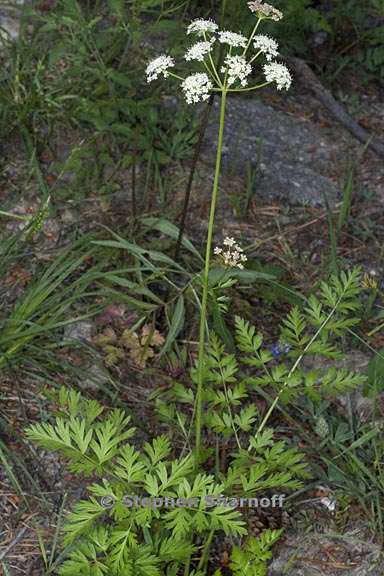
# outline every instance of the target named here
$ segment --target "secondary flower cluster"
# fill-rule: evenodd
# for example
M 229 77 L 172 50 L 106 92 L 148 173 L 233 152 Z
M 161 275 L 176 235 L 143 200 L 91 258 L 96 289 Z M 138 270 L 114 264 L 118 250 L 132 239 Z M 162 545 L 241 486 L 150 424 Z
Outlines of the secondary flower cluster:
M 227 83 L 229 87 L 236 83 L 236 80 L 240 82 L 241 86 L 245 87 L 248 83 L 248 77 L 252 71 L 252 67 L 243 56 L 235 56 L 227 55 L 224 61 L 224 65 L 221 69 L 222 72 L 228 74 Z
M 276 21 L 282 20 L 283 14 L 279 10 L 261 0 L 256 0 L 248 3 L 248 6 L 251 11 L 257 14 L 259 18 L 264 19 L 270 19 Z
M 257 35 L 254 39 L 254 49 L 264 54 L 267 60 L 271 61 L 273 57 L 277 57 L 279 53 L 278 52 L 278 43 L 272 38 L 266 35 Z
M 188 61 L 195 60 L 200 61 L 204 61 L 206 55 L 210 53 L 212 49 L 213 44 L 216 40 L 211 40 L 209 41 L 205 41 L 196 43 L 189 49 L 185 55 L 185 60 Z
M 149 83 L 157 79 L 161 74 L 165 78 L 169 76 L 169 69 L 175 66 L 174 59 L 170 57 L 165 55 L 161 55 L 150 62 L 147 66 L 146 70 L 147 78 L 147 82 Z
M 210 91 L 213 87 L 213 84 L 206 73 L 196 73 L 187 77 L 182 83 L 182 88 L 184 92 L 186 100 L 188 104 L 198 103 L 199 101 L 203 101 L 209 98 Z
M 214 250 L 214 254 L 219 257 L 221 261 L 225 266 L 230 267 L 236 267 L 240 269 L 244 269 L 243 263 L 247 261 L 246 255 L 244 255 L 243 250 L 236 242 L 234 238 L 226 237 L 223 242 L 223 247 L 216 247 Z
M 192 104 L 206 100 L 212 91 L 239 91 L 258 88 L 274 82 L 278 90 L 287 89 L 291 86 L 292 79 L 290 73 L 286 66 L 274 60 L 279 54 L 277 41 L 266 35 L 255 33 L 261 21 L 267 19 L 277 21 L 282 18 L 282 13 L 262 0 L 256 0 L 248 4 L 249 8 L 258 18 L 251 35 L 247 37 L 239 33 L 228 30 L 219 30 L 218 26 L 214 21 L 206 19 L 196 19 L 187 27 L 187 35 L 195 35 L 200 39 L 188 49 L 184 56 L 187 62 L 196 61 L 204 67 L 203 71 L 191 74 L 184 79 L 177 75 L 171 70 L 175 67 L 175 61 L 171 56 L 161 55 L 149 63 L 146 70 L 148 83 L 156 80 L 161 76 L 165 77 L 172 76 L 181 81 L 181 86 L 187 103 Z M 261 67 L 265 77 L 265 83 L 248 88 L 249 79 L 253 71 L 253 63 L 260 55 L 264 56 L 267 62 Z M 228 51 L 223 60 L 223 65 L 217 71 L 212 53 L 217 43 L 226 46 Z M 253 49 L 255 53 L 250 57 L 248 52 Z

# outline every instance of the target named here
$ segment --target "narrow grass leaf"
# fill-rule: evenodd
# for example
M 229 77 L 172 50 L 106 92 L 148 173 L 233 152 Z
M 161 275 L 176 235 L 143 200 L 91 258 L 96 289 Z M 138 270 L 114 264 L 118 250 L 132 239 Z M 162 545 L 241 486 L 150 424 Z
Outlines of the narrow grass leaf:
M 171 318 L 170 323 L 168 334 L 165 342 L 159 356 L 162 356 L 168 351 L 176 339 L 182 328 L 183 328 L 185 316 L 185 311 L 184 298 L 181 294 L 178 299 Z

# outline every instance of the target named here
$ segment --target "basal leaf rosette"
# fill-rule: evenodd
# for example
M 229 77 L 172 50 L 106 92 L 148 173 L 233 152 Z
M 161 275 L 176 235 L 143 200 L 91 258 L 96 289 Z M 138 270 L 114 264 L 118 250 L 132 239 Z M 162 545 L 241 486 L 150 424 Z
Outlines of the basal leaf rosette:
M 279 47 L 277 41 L 268 35 L 257 34 L 260 24 L 265 20 L 279 21 L 282 17 L 282 13 L 272 6 L 260 0 L 248 3 L 249 9 L 257 17 L 252 32 L 247 36 L 239 32 L 228 30 L 220 30 L 218 24 L 212 20 L 206 19 L 198 19 L 191 22 L 186 31 L 187 36 L 195 36 L 198 40 L 188 48 L 184 56 L 185 62 L 197 65 L 197 69 L 185 77 L 176 74 L 174 70 L 176 65 L 174 58 L 165 54 L 160 55 L 148 63 L 146 70 L 148 84 L 161 77 L 173 77 L 181 83 L 181 88 L 187 104 L 193 104 L 207 100 L 213 92 L 243 92 L 257 89 L 274 83 L 278 90 L 288 90 L 292 82 L 291 74 L 286 66 L 276 60 L 279 56 Z M 264 75 L 264 81 L 257 83 L 252 83 L 252 78 L 257 77 L 257 73 Z M 219 59 L 220 53 L 222 63 L 220 67 L 215 64 Z

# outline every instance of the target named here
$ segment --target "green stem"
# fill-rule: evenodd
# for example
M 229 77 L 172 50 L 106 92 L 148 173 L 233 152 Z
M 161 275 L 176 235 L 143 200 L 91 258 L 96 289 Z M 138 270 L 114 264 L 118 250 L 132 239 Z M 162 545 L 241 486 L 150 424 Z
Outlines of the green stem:
M 212 55 L 209 55 L 209 59 L 211 63 L 212 67 L 212 69 L 209 67 L 206 61 L 202 61 L 208 73 L 208 75 L 212 77 L 220 88 L 219 90 L 221 91 L 221 85 L 222 87 L 221 81 L 218 75 L 212 59 Z
M 253 86 L 252 87 L 242 88 L 232 89 L 228 89 L 228 92 L 249 92 L 258 89 L 262 88 L 272 83 L 270 82 L 269 81 L 262 84 Z
M 208 228 L 203 285 L 202 303 L 200 317 L 199 341 L 198 356 L 198 378 L 196 398 L 195 441 L 195 447 L 197 459 L 199 455 L 201 447 L 201 430 L 202 400 L 204 372 L 204 359 L 206 340 L 206 326 L 209 280 L 210 261 L 216 208 L 219 186 L 222 156 L 227 91 L 223 89 L 221 99 L 220 122 L 218 140 L 215 175 L 212 193 Z
M 189 576 L 190 570 L 191 558 L 189 557 L 185 565 L 184 570 L 184 576 Z
M 208 55 L 209 61 L 212 68 L 211 70 L 205 61 L 203 62 L 209 74 L 214 77 L 214 79 L 217 83 L 221 90 L 222 86 L 222 85 L 220 77 L 213 60 L 211 52 L 209 52 Z M 204 40 L 206 42 L 210 42 L 207 38 L 205 31 L 203 34 Z
M 31 218 L 30 217 L 24 216 L 17 214 L 15 214 L 0 210 L 0 216 L 4 216 L 6 217 L 15 219 L 23 221 L 27 221 Z
M 259 57 L 262 52 L 260 49 L 251 59 L 250 61 L 249 59 L 249 64 L 251 64 Z
M 183 82 L 184 82 L 185 78 L 182 77 L 172 72 L 168 71 L 169 76 L 171 76 Z
M 262 18 L 259 18 L 255 25 L 251 34 L 248 40 L 247 46 L 245 48 L 243 52 L 243 56 L 245 56 L 246 55 L 248 51 L 260 24 L 262 20 Z
M 222 0 L 222 6 L 220 23 L 220 27 L 224 29 L 226 11 L 227 4 L 227 0 Z
M 210 549 L 215 531 L 211 530 L 206 541 L 203 552 L 198 565 L 198 571 L 203 570 L 206 568 L 208 562 L 209 554 Z

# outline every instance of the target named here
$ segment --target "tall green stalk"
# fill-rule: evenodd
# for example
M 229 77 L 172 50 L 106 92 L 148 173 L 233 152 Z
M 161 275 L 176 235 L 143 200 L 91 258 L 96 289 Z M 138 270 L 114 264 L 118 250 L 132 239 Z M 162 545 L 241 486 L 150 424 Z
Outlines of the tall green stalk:
M 207 339 L 207 314 L 209 287 L 210 262 L 221 166 L 227 95 L 231 93 L 240 93 L 259 89 L 276 81 L 279 90 L 290 87 L 292 79 L 289 71 L 284 65 L 277 62 L 268 62 L 269 58 L 275 54 L 277 46 L 273 39 L 268 40 L 266 45 L 258 49 L 253 42 L 255 35 L 262 20 L 279 20 L 282 15 L 271 7 L 267 9 L 257 6 L 249 8 L 256 13 L 257 20 L 249 37 L 229 31 L 220 30 L 217 24 L 210 20 L 199 19 L 191 22 L 186 34 L 193 34 L 205 40 L 192 46 L 185 55 L 185 60 L 196 60 L 201 62 L 201 72 L 190 74 L 184 78 L 174 72 L 175 62 L 172 57 L 162 54 L 148 63 L 146 70 L 147 82 L 152 82 L 160 76 L 176 78 L 179 82 L 187 103 L 192 104 L 204 101 L 217 92 L 221 96 L 220 119 L 215 174 L 211 200 L 206 249 L 205 262 L 202 280 L 202 299 L 200 317 L 197 371 L 197 386 L 194 416 L 195 430 L 195 453 L 198 461 L 201 450 L 202 407 L 205 365 L 204 358 Z M 248 87 L 248 81 L 253 69 L 252 65 L 261 54 L 266 55 L 267 63 L 263 68 L 266 82 Z M 221 19 L 224 24 L 228 0 L 222 0 L 222 10 Z M 215 43 L 220 45 L 217 66 L 214 61 L 213 53 Z M 247 58 L 248 51 L 254 48 L 258 51 L 251 58 Z M 188 205 L 188 196 L 184 206 L 184 214 Z M 242 48 L 242 54 L 235 54 L 238 48 Z M 228 265 L 240 265 L 236 262 Z
M 217 203 L 222 158 L 223 140 L 224 132 L 227 92 L 224 87 L 221 93 L 220 124 L 219 129 L 215 173 L 214 182 L 212 191 L 208 229 L 204 271 L 203 280 L 203 289 L 200 319 L 198 361 L 198 377 L 196 399 L 195 428 L 195 448 L 197 457 L 200 453 L 201 445 L 201 429 L 202 401 L 204 378 L 204 360 L 206 341 L 206 327 L 209 281 L 210 260 L 211 256 L 216 207 Z

